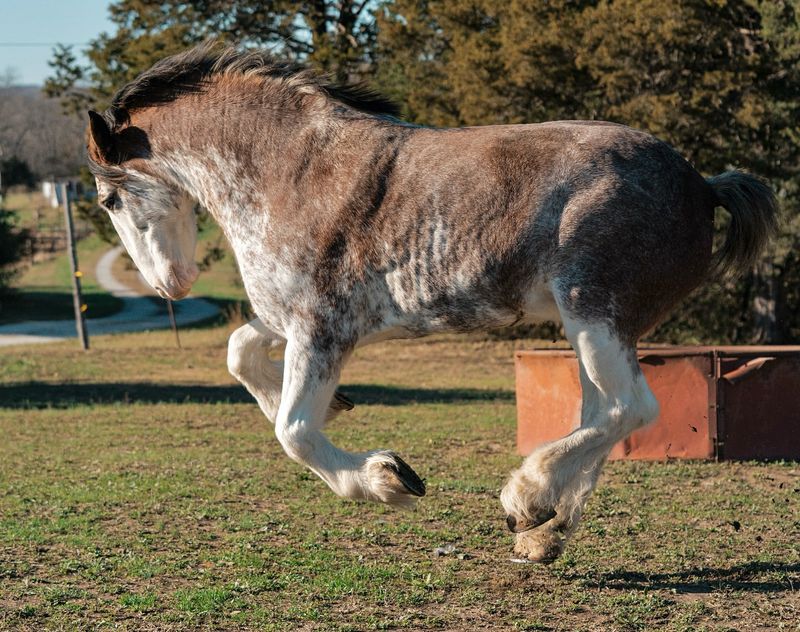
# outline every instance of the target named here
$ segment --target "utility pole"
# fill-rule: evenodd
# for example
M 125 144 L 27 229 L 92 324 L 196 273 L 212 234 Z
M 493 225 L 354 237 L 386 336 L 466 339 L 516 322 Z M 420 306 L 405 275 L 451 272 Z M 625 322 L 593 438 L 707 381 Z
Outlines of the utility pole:
M 2 178 L 2 169 L 0 169 L 0 204 L 2 204 L 3 199 Z M 4 153 L 2 145 L 0 145 L 0 159 L 2 159 L 3 153 Z
M 79 269 L 77 255 L 70 201 L 68 184 L 62 181 L 59 185 L 61 191 L 65 216 L 67 239 L 72 276 L 73 300 L 77 333 L 84 351 L 89 348 L 89 339 L 84 315 L 87 308 L 82 299 L 81 288 L 81 281 L 82 273 Z

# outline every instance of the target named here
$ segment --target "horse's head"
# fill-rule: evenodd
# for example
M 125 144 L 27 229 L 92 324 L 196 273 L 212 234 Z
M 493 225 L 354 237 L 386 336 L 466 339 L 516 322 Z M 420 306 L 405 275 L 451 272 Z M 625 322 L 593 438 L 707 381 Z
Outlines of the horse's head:
M 107 212 L 125 248 L 148 283 L 164 298 L 179 299 L 187 295 L 198 275 L 198 269 L 194 261 L 197 229 L 194 211 L 194 202 L 190 196 L 156 173 L 149 161 L 150 150 L 146 135 L 141 129 L 131 126 L 116 132 L 103 116 L 90 111 L 87 149 L 91 167 L 96 179 L 99 203 Z

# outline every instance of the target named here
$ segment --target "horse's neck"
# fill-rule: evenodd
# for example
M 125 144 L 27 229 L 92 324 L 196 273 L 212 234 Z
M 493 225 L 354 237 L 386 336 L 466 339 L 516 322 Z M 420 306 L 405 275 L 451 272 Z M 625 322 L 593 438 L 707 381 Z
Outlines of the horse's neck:
M 282 189 L 279 173 L 288 171 L 287 157 L 293 154 L 289 145 L 325 121 L 287 117 L 271 120 L 264 114 L 251 110 L 237 113 L 226 112 L 226 124 L 222 126 L 209 125 L 206 129 L 212 130 L 203 136 L 193 131 L 177 141 L 172 149 L 166 153 L 163 162 L 177 184 L 209 211 L 235 247 L 237 243 L 252 241 L 254 236 L 268 230 L 274 204 Z

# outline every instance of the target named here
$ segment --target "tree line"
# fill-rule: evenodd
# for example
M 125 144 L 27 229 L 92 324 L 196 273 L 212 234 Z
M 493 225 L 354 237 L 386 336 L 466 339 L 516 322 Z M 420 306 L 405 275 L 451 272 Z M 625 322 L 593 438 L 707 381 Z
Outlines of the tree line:
M 66 108 L 81 113 L 90 105 L 102 108 L 116 90 L 159 59 L 210 37 L 243 45 L 269 48 L 277 55 L 305 61 L 343 81 L 367 81 L 401 104 L 405 120 L 426 125 L 449 126 L 537 122 L 561 119 L 605 119 L 645 129 L 673 145 L 707 176 L 733 167 L 747 170 L 771 181 L 781 203 L 781 234 L 762 261 L 743 279 L 701 289 L 651 336 L 669 342 L 742 343 L 784 343 L 800 339 L 800 174 L 800 0 L 362 0 L 204 0 L 194 1 L 117 0 L 109 6 L 114 31 L 101 34 L 88 48 L 89 65 L 83 68 L 67 46 L 55 50 L 46 92 L 61 99 Z M 718 211 L 720 228 L 728 221 L 724 211 Z
M 73 175 L 78 167 L 84 160 L 81 143 L 75 141 L 82 136 L 84 122 L 73 116 L 65 116 L 58 102 L 47 98 L 35 86 L 17 86 L 12 77 L 0 78 L 0 169 L 3 189 L 17 185 L 32 186 L 37 179 Z

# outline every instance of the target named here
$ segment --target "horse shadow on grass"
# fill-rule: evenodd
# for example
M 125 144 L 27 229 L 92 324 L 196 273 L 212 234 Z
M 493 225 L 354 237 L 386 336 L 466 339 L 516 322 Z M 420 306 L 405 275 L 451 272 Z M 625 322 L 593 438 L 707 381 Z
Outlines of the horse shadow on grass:
M 0 384 L 0 409 L 37 409 L 50 408 L 63 409 L 79 405 L 132 404 L 162 404 L 255 403 L 254 398 L 240 385 L 209 385 L 136 382 L 58 383 L 34 382 Z M 411 388 L 383 385 L 365 384 L 342 385 L 340 390 L 358 405 L 375 405 L 398 406 L 414 404 L 432 404 L 499 401 L 514 402 L 514 392 L 505 390 L 464 388 L 444 389 Z
M 587 587 L 625 590 L 671 590 L 677 593 L 688 594 L 695 593 L 700 594 L 729 591 L 757 592 L 761 593 L 795 591 L 800 585 L 800 563 L 773 563 L 754 561 L 726 568 L 698 568 L 672 573 L 647 573 L 632 571 L 617 571 L 592 575 L 588 577 L 575 574 L 566 576 L 567 579 L 581 580 Z

